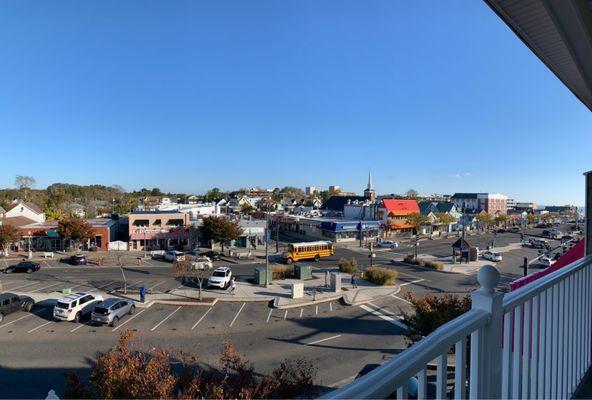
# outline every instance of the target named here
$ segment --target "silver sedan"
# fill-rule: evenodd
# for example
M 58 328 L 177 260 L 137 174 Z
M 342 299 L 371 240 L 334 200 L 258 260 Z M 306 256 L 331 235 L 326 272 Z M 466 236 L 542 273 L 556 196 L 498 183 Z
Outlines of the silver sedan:
M 97 304 L 94 308 L 91 315 L 91 321 L 96 324 L 106 324 L 115 327 L 118 323 L 120 319 L 129 314 L 131 315 L 135 308 L 134 301 L 117 298 L 109 298 Z

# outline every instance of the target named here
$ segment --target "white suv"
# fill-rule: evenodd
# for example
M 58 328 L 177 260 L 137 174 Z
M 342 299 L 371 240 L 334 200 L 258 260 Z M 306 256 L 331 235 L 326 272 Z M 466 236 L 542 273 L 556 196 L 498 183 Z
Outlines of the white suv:
M 167 251 L 164 255 L 164 259 L 171 262 L 181 261 L 185 261 L 185 254 L 179 251 Z
M 58 300 L 53 311 L 53 317 L 58 320 L 79 322 L 82 317 L 90 314 L 93 310 L 95 305 L 103 300 L 102 296 L 96 294 L 81 292 L 70 295 Z
M 212 275 L 208 279 L 208 286 L 212 286 L 224 289 L 229 286 L 232 275 L 231 271 L 229 267 L 219 267 L 213 271 Z

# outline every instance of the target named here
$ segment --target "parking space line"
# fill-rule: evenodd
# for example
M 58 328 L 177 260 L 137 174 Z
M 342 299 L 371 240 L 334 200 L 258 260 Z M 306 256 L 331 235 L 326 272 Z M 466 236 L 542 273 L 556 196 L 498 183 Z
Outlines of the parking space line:
M 152 263 L 150 262 L 146 259 L 142 259 L 142 263 L 144 263 L 150 266 L 152 266 Z
M 35 285 L 41 282 L 42 281 L 38 281 L 34 283 L 29 283 L 24 285 L 18 286 L 14 288 L 7 289 L 7 290 L 11 290 L 11 291 L 20 289 L 21 288 L 27 287 L 28 286 Z
M 34 293 L 39 291 L 42 290 L 56 286 L 62 284 L 62 282 L 59 282 L 57 283 L 40 288 L 34 290 L 29 293 Z
M 308 346 L 318 344 L 323 342 L 341 337 L 343 335 L 337 335 L 333 336 L 315 341 L 314 341 L 303 345 Z
M 148 288 L 147 289 L 147 290 L 151 290 L 158 286 L 159 286 L 166 282 L 166 280 L 164 281 L 162 281 Z
M 233 319 L 229 326 L 230 327 L 232 327 L 246 304 L 246 302 L 244 302 Z
M 167 320 L 172 316 L 183 307 L 181 306 L 180 306 L 177 308 L 167 316 L 164 319 L 151 329 L 151 331 L 154 331 L 156 329 Z
M 375 310 L 370 307 L 366 305 L 360 305 L 360 309 L 361 308 L 370 313 L 384 320 L 389 322 L 394 325 L 405 330 L 408 330 L 408 327 L 396 319 L 393 318 L 387 315 L 382 314 L 380 311 Z
M 286 308 L 283 319 L 286 320 L 287 315 L 288 311 Z
M 333 311 L 332 306 L 332 302 L 329 303 L 330 308 L 330 312 L 332 312 Z
M 393 316 L 399 319 L 396 313 L 389 311 L 371 302 L 368 302 L 369 305 L 375 308 L 380 312 L 384 313 L 388 315 Z
M 268 324 L 273 311 L 273 308 L 270 308 L 270 310 L 266 320 L 266 324 L 267 322 Z
M 89 326 L 88 325 L 81 323 L 80 322 L 79 326 L 76 327 L 71 330 L 70 329 L 70 333 L 72 333 L 81 328 L 85 326 Z
M 95 291 L 96 290 L 102 289 L 108 286 L 113 284 L 115 282 L 111 281 L 109 283 L 102 285 L 98 287 L 94 287 Z
M 10 325 L 19 321 L 26 318 L 30 317 L 34 315 L 37 315 L 43 311 L 44 310 L 40 310 L 33 313 L 30 313 L 15 320 L 4 324 L 2 325 L 0 325 L 0 328 Z
M 29 334 L 41 328 L 50 324 L 54 323 L 56 321 L 49 321 L 45 323 L 32 329 L 26 332 Z
M 44 260 L 40 260 L 49 268 L 51 268 L 50 264 L 48 263 L 46 263 L 48 262 Z
M 191 328 L 191 330 L 195 330 L 194 329 L 205 317 L 212 309 L 212 307 L 210 307 Z
M 301 308 L 300 313 L 300 318 L 302 318 L 303 314 L 303 308 Z
M 399 285 L 400 286 L 406 286 L 412 284 L 418 283 L 423 281 L 426 279 L 417 279 L 415 280 L 414 280 L 410 282 L 406 282 Z
M 119 325 L 113 328 L 112 331 L 112 332 L 118 330 L 118 329 L 126 324 L 146 311 L 148 310 L 146 309 L 144 309 L 142 310 L 136 314 L 131 316 L 131 317 Z
M 316 305 L 315 308 L 315 315 L 318 315 L 318 305 Z
M 412 303 L 405 299 L 395 295 L 393 295 L 391 296 L 406 303 L 410 305 L 414 305 Z

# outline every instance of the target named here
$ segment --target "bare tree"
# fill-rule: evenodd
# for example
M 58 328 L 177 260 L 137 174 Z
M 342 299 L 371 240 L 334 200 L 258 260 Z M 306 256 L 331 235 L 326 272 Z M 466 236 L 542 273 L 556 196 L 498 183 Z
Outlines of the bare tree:
M 36 181 L 33 177 L 29 176 L 25 176 L 17 175 L 15 178 L 15 187 L 20 190 L 23 189 L 31 189 L 35 186 L 36 182 Z
M 417 190 L 413 189 L 409 189 L 406 193 L 406 197 L 410 198 L 414 198 L 418 197 L 419 194 Z
M 198 262 L 190 260 L 183 261 L 178 261 L 173 264 L 173 270 L 175 276 L 180 278 L 184 281 L 193 281 L 197 284 L 198 288 L 198 298 L 201 302 L 202 298 L 202 290 L 204 282 L 207 277 L 207 267 L 204 262 Z

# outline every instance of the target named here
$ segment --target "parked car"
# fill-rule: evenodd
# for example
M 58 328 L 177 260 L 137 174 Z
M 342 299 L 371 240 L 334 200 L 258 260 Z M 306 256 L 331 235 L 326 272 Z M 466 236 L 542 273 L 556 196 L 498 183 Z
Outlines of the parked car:
M 24 296 L 19 296 L 15 294 L 6 292 L 0 294 L 0 323 L 6 315 L 22 310 L 30 312 L 33 307 L 35 302 L 32 298 Z
M 183 261 L 185 260 L 185 256 L 183 252 L 177 251 L 168 251 L 164 253 L 164 259 L 171 262 L 179 261 Z
M 210 258 L 203 256 L 205 257 L 198 257 L 192 260 L 191 261 L 191 267 L 195 269 L 204 270 L 208 270 L 214 267 Z
M 561 242 L 564 243 L 568 242 L 576 240 L 575 239 L 575 237 L 570 235 L 563 235 L 561 238 Z
M 214 261 L 219 260 L 221 255 L 219 252 L 210 250 L 205 252 L 199 253 L 200 256 L 204 256 L 209 258 Z
M 508 230 L 508 232 L 515 233 L 520 233 L 520 227 L 514 226 L 516 227 L 510 227 Z
M 482 256 L 483 256 L 484 259 L 495 262 L 499 262 L 502 261 L 502 257 L 500 253 L 498 253 L 490 251 L 485 251 Z
M 76 254 L 62 260 L 65 262 L 72 265 L 87 265 L 87 261 L 86 257 L 82 254 Z
M 207 286 L 212 286 L 220 288 L 225 289 L 229 286 L 232 275 L 231 269 L 228 267 L 219 267 L 214 270 L 212 274 L 208 279 Z
M 550 267 L 555 261 L 551 259 L 551 258 L 547 256 L 544 256 L 540 258 L 539 257 L 538 264 L 542 265 L 546 267 Z
M 553 261 L 557 261 L 558 259 L 562 257 L 562 254 L 558 252 L 554 254 Z
M 530 239 L 530 241 L 529 241 L 532 248 L 539 249 L 543 249 L 548 247 L 548 244 L 546 240 L 540 239 Z
M 393 249 L 398 247 L 398 243 L 393 241 L 383 241 L 378 243 L 377 243 L 376 247 L 385 248 L 389 248 Z
M 60 299 L 59 299 L 54 307 L 53 316 L 56 320 L 72 321 L 77 322 L 83 317 L 91 314 L 96 304 L 102 302 L 103 298 L 101 295 L 83 292 L 78 292 Z
M 95 305 L 91 315 L 91 319 L 92 323 L 101 325 L 104 324 L 114 327 L 118 324 L 119 320 L 125 316 L 133 314 L 135 306 L 131 300 L 125 300 L 118 298 L 109 298 Z
M 41 267 L 39 263 L 30 261 L 23 261 L 19 263 L 14 265 L 9 266 L 5 269 L 4 270 L 5 273 L 15 273 L 20 272 L 31 273 L 37 271 L 39 271 Z

